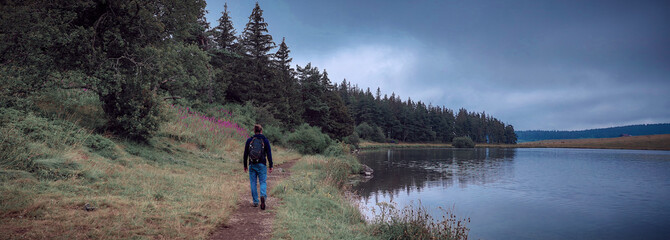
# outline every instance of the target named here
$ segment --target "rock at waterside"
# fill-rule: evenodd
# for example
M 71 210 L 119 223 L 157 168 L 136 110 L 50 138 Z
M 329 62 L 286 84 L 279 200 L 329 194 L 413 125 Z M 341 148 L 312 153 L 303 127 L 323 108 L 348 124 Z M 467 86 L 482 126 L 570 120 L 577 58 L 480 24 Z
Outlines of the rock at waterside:
M 374 171 L 373 169 L 366 165 L 365 164 L 361 164 L 362 166 L 361 170 L 360 170 L 359 174 L 367 176 L 372 176 L 372 174 Z

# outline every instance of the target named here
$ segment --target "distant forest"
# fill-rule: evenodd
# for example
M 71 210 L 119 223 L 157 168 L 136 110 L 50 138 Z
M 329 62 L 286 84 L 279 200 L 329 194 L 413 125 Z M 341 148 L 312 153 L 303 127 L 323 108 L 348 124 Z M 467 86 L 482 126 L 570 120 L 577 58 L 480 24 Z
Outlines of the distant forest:
M 106 1 L 100 2 L 78 1 L 16 1 L 1 9 L 3 20 L 0 24 L 0 71 L 3 83 L 0 87 L 1 107 L 26 108 L 26 97 L 54 89 L 79 89 L 97 94 L 108 120 L 107 130 L 132 139 L 147 140 L 162 122 L 161 107 L 164 101 L 201 109 L 216 105 L 235 104 L 250 104 L 255 107 L 257 116 L 263 116 L 263 124 L 279 127 L 284 131 L 290 131 L 304 124 L 319 127 L 332 138 L 343 140 L 347 138 L 361 138 L 373 141 L 450 142 L 454 137 L 468 136 L 476 142 L 516 143 L 515 128 L 491 116 L 461 109 L 456 113 L 450 109 L 408 99 L 403 101 L 399 96 L 382 94 L 378 88 L 375 95 L 345 81 L 338 85 L 331 82 L 326 71 L 310 65 L 292 67 L 289 47 L 283 39 L 278 45 L 268 31 L 268 24 L 263 17 L 263 11 L 257 3 L 252 11 L 244 28 L 239 36 L 233 26 L 226 4 L 217 25 L 211 28 L 205 17 L 205 2 L 201 0 L 189 1 L 170 1 L 146 0 L 142 1 Z
M 670 123 L 664 123 L 660 124 L 649 124 L 633 125 L 598 129 L 594 129 L 575 131 L 543 131 L 541 130 L 515 131 L 519 142 L 524 142 L 557 139 L 571 139 L 594 138 L 610 138 L 630 135 L 631 136 L 663 134 L 670 134 Z

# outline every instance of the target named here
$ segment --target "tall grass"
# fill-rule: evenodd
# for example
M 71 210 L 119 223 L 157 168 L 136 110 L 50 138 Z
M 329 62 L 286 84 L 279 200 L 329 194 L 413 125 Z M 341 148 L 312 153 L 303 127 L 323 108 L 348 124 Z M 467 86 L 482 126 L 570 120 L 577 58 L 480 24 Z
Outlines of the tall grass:
M 348 170 L 327 170 L 333 168 L 333 163 L 342 159 L 319 156 L 305 156 L 291 169 L 292 173 L 290 178 L 280 183 L 273 189 L 272 194 L 282 199 L 282 204 L 277 207 L 277 217 L 274 223 L 274 237 L 284 239 L 375 239 L 367 233 L 367 227 L 358 209 L 345 199 L 335 183 L 342 181 L 340 173 Z M 341 163 L 340 167 L 348 165 Z
M 64 178 L 70 175 L 70 171 L 77 166 L 58 157 L 64 153 L 81 146 L 90 135 L 90 131 L 81 128 L 70 121 L 72 115 L 64 115 L 69 120 L 50 119 L 12 109 L 0 108 L 0 169 L 18 170 L 33 173 L 42 179 L 53 180 Z
M 392 204 L 383 202 L 378 204 L 380 211 L 375 213 L 375 217 L 372 223 L 373 233 L 383 239 L 464 239 L 468 239 L 469 229 L 466 224 L 470 222 L 470 218 L 460 218 L 454 214 L 453 208 L 449 209 L 439 208 L 442 212 L 442 221 L 436 221 L 429 213 L 426 208 L 419 203 L 417 205 L 411 204 L 401 209 Z

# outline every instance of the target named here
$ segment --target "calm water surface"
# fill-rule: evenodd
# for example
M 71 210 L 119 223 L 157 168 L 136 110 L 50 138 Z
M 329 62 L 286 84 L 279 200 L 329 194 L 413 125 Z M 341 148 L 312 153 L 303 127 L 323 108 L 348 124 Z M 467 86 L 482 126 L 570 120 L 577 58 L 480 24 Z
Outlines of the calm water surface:
M 354 187 L 361 196 L 363 211 L 368 213 L 379 202 L 393 202 L 401 207 L 419 201 L 435 215 L 440 213 L 437 207 L 455 208 L 455 212 L 461 217 L 471 217 L 470 234 L 471 239 L 670 239 L 670 151 L 559 149 L 405 149 L 365 152 L 360 155 L 360 160 L 375 170 L 373 178 Z

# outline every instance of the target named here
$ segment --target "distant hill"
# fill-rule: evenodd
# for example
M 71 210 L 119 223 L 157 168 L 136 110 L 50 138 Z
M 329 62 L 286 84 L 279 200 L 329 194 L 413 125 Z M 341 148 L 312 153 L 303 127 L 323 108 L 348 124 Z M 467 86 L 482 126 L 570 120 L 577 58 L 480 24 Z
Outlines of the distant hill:
M 538 130 L 516 131 L 517 137 L 519 143 L 524 142 L 557 139 L 573 139 L 596 138 L 610 138 L 630 135 L 631 136 L 651 135 L 660 134 L 670 134 L 670 123 L 664 123 L 660 124 L 649 124 L 633 125 L 617 127 L 594 129 L 574 131 L 550 131 Z

